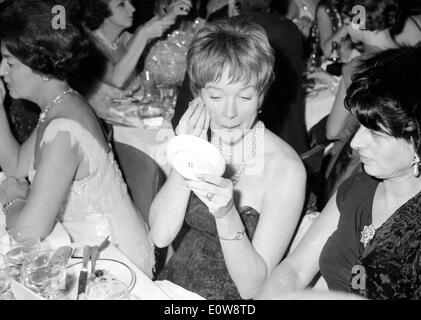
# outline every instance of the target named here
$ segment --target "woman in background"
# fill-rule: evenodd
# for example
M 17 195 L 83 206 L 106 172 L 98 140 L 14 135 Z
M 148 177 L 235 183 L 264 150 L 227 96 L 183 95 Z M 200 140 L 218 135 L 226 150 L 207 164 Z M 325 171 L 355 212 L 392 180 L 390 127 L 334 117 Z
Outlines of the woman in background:
M 94 71 L 94 84 L 84 93 L 99 116 L 106 116 L 113 103 L 111 98 L 119 98 L 131 95 L 141 87 L 137 75 L 136 67 L 147 44 L 153 39 L 160 37 L 170 26 L 174 24 L 178 15 L 187 15 L 191 6 L 191 0 L 179 0 L 172 2 L 170 6 L 166 8 L 164 16 L 156 16 L 140 27 L 132 35 L 126 30 L 133 25 L 133 13 L 135 9 L 129 0 L 85 0 L 84 5 L 84 23 L 87 28 L 96 47 L 95 54 L 92 54 L 88 68 L 100 65 L 99 69 Z

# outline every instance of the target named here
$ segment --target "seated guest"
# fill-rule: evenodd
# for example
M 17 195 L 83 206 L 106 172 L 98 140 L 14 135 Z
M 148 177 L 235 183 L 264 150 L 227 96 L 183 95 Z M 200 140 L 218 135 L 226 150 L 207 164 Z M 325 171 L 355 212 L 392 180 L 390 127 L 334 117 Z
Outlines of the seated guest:
M 191 227 L 158 278 L 169 280 L 208 299 L 250 299 L 285 254 L 301 213 L 304 199 L 306 174 L 303 165 L 295 151 L 287 144 L 267 129 L 262 122 L 257 120 L 257 115 L 273 75 L 274 57 L 263 27 L 238 17 L 210 23 L 199 31 L 192 43 L 187 56 L 187 69 L 192 82 L 192 88 L 196 98 L 181 119 L 176 131 L 177 135 L 188 134 L 198 136 L 207 140 L 208 129 L 212 130 L 210 142 L 221 151 L 227 164 L 227 170 L 223 177 L 211 175 L 198 175 L 199 181 L 186 180 L 174 169 L 153 202 L 150 213 L 151 237 L 158 247 L 169 246 L 177 235 L 184 221 Z
M 294 148 L 296 152 L 300 154 L 306 152 L 309 148 L 309 141 L 305 124 L 305 104 L 301 81 L 303 49 L 300 33 L 293 23 L 276 12 L 269 12 L 271 0 L 242 0 L 238 1 L 243 12 L 240 16 L 263 27 L 267 34 L 270 44 L 274 48 L 275 60 L 274 70 L 275 78 L 264 99 L 259 119 L 263 121 L 266 127 Z M 179 120 L 187 108 L 188 102 L 194 98 L 188 85 L 190 81 L 187 74 L 178 97 L 172 122 L 174 129 L 178 124 Z
M 186 15 L 191 5 L 191 0 L 179 0 L 174 2 L 166 9 L 167 13 L 162 16 L 156 16 L 137 29 L 133 35 L 127 31 L 133 24 L 133 13 L 135 9 L 129 0 L 87 0 L 84 4 L 85 17 L 84 21 L 96 49 L 91 54 L 91 58 L 87 68 L 91 69 L 96 65 L 100 67 L 93 71 L 94 83 L 84 94 L 99 116 L 105 116 L 112 105 L 111 99 L 116 97 L 120 98 L 131 94 L 140 88 L 139 80 L 136 76 L 136 67 L 148 42 L 162 35 L 164 31 L 174 24 L 178 15 Z
M 342 14 L 342 0 L 323 0 L 318 3 L 316 10 L 316 16 L 315 27 L 317 28 L 316 33 L 316 39 L 314 39 L 318 44 L 323 54 L 327 58 L 331 57 L 333 43 L 336 42 L 338 46 L 338 50 L 340 53 L 340 57 L 342 61 L 347 61 L 351 52 L 350 46 L 347 40 L 348 32 L 347 25 L 350 21 L 344 21 L 344 18 Z
M 404 0 L 399 1 L 401 7 L 400 18 L 394 29 L 392 33 L 396 42 L 403 46 L 413 46 L 421 44 L 421 4 L 416 0 L 411 2 L 411 1 Z
M 365 172 L 354 175 L 341 185 L 336 195 L 331 198 L 321 214 L 307 232 L 296 248 L 275 270 L 266 282 L 257 297 L 261 299 L 281 299 L 285 293 L 305 288 L 314 277 L 319 269 L 330 290 L 358 293 L 370 299 L 421 299 L 420 261 L 419 256 L 421 241 L 421 179 L 420 175 L 421 115 L 421 48 L 406 48 L 385 50 L 364 61 L 347 93 L 345 102 L 349 111 L 357 117 L 361 125 L 350 145 L 359 153 Z
M 68 21 L 65 29 L 51 29 L 52 9 L 56 1 L 44 0 L 37 1 L 15 0 L 2 12 L 0 32 L 2 60 L 0 68 L 0 75 L 3 79 L 0 83 L 0 165 L 6 175 L 16 177 L 15 182 L 0 187 L 0 198 L 8 228 L 30 226 L 36 229 L 42 238 L 46 238 L 52 231 L 57 220 L 62 223 L 74 242 L 100 243 L 106 236 L 111 235 L 111 241 L 151 278 L 154 265 L 154 247 L 149 237 L 146 224 L 130 199 L 119 169 L 115 163 L 113 154 L 94 113 L 85 100 L 69 87 L 67 79 L 87 53 L 88 40 L 82 37 L 81 31 Z M 21 145 L 12 137 L 3 107 L 5 92 L 4 82 L 12 98 L 29 100 L 38 105 L 41 111 L 36 128 L 29 138 Z M 21 179 L 28 176 L 31 186 L 30 191 Z
M 329 140 L 340 139 L 344 134 L 345 128 L 350 119 L 349 113 L 344 106 L 344 100 L 346 89 L 350 86 L 352 74 L 358 69 L 359 61 L 372 54 L 379 51 L 391 48 L 397 48 L 398 44 L 394 40 L 390 34 L 390 30 L 396 22 L 396 13 L 400 10 L 396 0 L 386 0 L 382 1 L 368 0 L 351 0 L 345 7 L 346 13 L 351 16 L 353 5 L 362 5 L 366 10 L 366 20 L 365 29 L 361 26 L 356 27 L 352 24 L 347 25 L 348 33 L 354 43 L 362 43 L 364 47 L 363 55 L 355 58 L 348 64 L 344 66 L 343 76 L 338 88 L 338 92 L 331 112 L 328 119 L 326 127 L 326 135 Z

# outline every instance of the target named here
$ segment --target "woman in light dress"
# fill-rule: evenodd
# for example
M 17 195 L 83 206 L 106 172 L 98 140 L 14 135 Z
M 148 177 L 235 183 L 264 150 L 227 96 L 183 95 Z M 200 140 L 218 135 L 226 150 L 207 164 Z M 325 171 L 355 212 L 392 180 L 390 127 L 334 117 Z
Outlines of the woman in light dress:
M 154 246 L 149 238 L 147 225 L 131 200 L 110 146 L 94 113 L 85 100 L 69 87 L 67 79 L 87 53 L 88 40 L 82 37 L 81 31 L 68 20 L 64 30 L 51 28 L 51 9 L 55 2 L 48 0 L 37 1 L 17 0 L 8 6 L 1 16 L 1 49 L 2 59 L 0 69 L 0 146 L 0 165 L 6 175 L 11 177 L 0 188 L 0 198 L 8 228 L 27 226 L 35 227 L 43 240 L 51 233 L 57 221 L 61 222 L 74 242 L 97 244 L 110 235 L 112 242 L 151 278 L 154 265 Z M 3 106 L 6 88 L 12 98 L 29 100 L 37 104 L 41 110 L 37 127 L 28 139 L 20 146 L 12 136 Z M 31 183 L 30 187 L 26 184 L 25 176 Z

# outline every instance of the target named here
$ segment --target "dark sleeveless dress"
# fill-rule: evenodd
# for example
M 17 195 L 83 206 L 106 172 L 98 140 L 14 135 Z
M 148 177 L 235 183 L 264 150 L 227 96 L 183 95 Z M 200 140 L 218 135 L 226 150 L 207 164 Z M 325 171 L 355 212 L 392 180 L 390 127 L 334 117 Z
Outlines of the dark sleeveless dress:
M 419 193 L 396 210 L 376 231 L 375 235 L 365 248 L 361 240 L 361 234 L 365 226 L 372 225 L 372 206 L 375 193 L 379 181 L 363 172 L 352 176 L 338 189 L 337 198 L 337 205 L 340 212 L 340 217 L 337 229 L 328 240 L 322 251 L 319 262 L 321 274 L 325 279 L 330 290 L 336 290 L 360 294 L 370 299 L 421 299 L 421 193 Z M 364 271 L 365 283 L 363 287 L 352 288 L 352 278 L 360 272 L 353 272 L 354 267 Z
M 207 299 L 220 300 L 224 300 L 241 299 L 237 289 L 229 274 L 228 270 L 226 266 L 219 240 L 214 216 L 209 212 L 207 206 L 193 193 L 191 193 L 185 219 L 190 228 L 182 240 L 178 249 L 168 262 L 159 276 L 157 280 L 168 280 L 179 285 L 184 288 L 198 294 Z M 250 207 L 243 207 L 238 209 L 241 218 L 246 229 L 246 233 L 250 240 L 253 238 L 254 232 L 260 215 L 255 210 Z

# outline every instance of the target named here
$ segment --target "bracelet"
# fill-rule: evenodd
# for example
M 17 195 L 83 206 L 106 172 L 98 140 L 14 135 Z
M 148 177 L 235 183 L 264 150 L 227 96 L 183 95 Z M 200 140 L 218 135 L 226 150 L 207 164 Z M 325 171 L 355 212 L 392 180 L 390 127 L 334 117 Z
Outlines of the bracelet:
M 219 236 L 218 235 L 219 239 L 226 241 L 231 241 L 242 240 L 245 234 L 245 228 L 243 231 L 237 232 L 234 238 L 224 238 Z
M 20 202 L 25 203 L 26 203 L 26 200 L 19 198 L 17 198 L 10 201 L 6 202 L 6 204 L 1 204 L 1 209 L 2 209 L 4 214 L 6 214 L 8 209 L 15 204 Z

